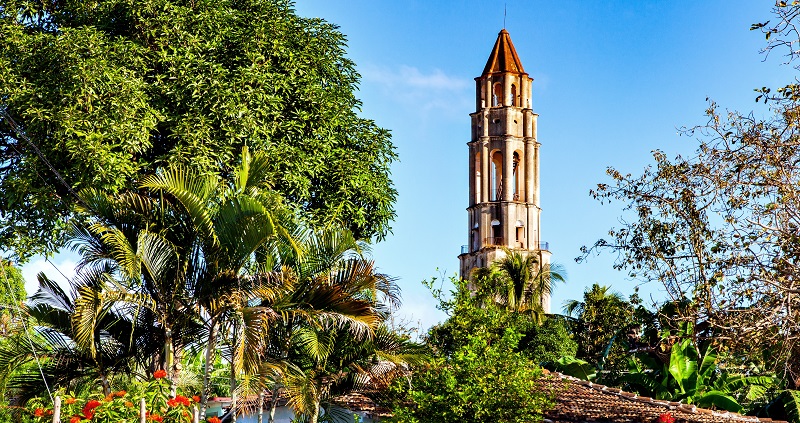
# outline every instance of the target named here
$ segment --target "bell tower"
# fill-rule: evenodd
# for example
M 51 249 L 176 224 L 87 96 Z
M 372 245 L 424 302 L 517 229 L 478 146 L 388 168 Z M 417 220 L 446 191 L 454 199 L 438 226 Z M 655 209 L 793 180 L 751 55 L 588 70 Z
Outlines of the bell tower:
M 504 248 L 538 256 L 540 265 L 550 264 L 550 254 L 547 243 L 540 242 L 540 213 L 539 143 L 537 139 L 537 114 L 533 112 L 531 103 L 532 79 L 524 70 L 507 31 L 503 29 L 499 34 L 481 76 L 476 78 L 476 112 L 471 113 L 471 139 L 468 143 L 469 157 L 468 245 L 462 246 L 460 257 L 460 276 L 467 280 L 474 268 L 488 266 L 494 261 L 505 257 Z M 549 313 L 549 298 L 541 298 L 545 311 Z

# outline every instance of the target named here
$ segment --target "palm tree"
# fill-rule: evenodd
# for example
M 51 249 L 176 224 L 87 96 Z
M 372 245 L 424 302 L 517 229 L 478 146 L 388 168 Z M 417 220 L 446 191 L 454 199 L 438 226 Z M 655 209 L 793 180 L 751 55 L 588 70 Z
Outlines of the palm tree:
M 422 364 L 427 357 L 422 346 L 391 330 L 385 325 L 381 325 L 370 339 L 357 339 L 345 330 L 325 331 L 303 330 L 298 338 L 298 344 L 293 362 L 296 366 L 291 367 L 285 377 L 286 389 L 290 404 L 298 415 L 304 416 L 313 423 L 320 419 L 319 413 L 321 406 L 325 412 L 324 417 L 334 417 L 340 409 L 346 408 L 346 398 L 355 393 L 378 399 L 396 378 L 408 376 L 410 372 L 409 366 Z
M 108 269 L 82 269 L 69 283 L 71 289 L 68 294 L 59 285 L 42 274 L 38 275 L 39 289 L 21 309 L 30 327 L 30 331 L 19 331 L 0 347 L 0 379 L 4 380 L 2 392 L 13 392 L 14 397 L 23 402 L 35 396 L 46 395 L 48 387 L 60 386 L 75 389 L 85 385 L 94 388 L 96 382 L 100 383 L 106 395 L 111 392 L 111 376 L 122 373 L 130 374 L 142 366 L 142 356 L 136 353 L 141 349 L 153 349 L 152 325 L 147 325 L 147 317 L 131 313 L 129 309 L 111 308 L 98 315 L 96 321 L 92 323 L 94 331 L 91 343 L 79 342 L 79 335 L 72 319 L 77 302 L 78 293 L 87 287 L 102 284 L 109 276 Z
M 150 365 L 167 369 L 172 380 L 177 379 L 181 350 L 188 345 L 206 339 L 208 363 L 212 361 L 219 326 L 228 319 L 247 317 L 245 326 L 235 332 L 239 360 L 234 363 L 234 371 L 240 371 L 242 363 L 256 363 L 257 349 L 248 344 L 264 335 L 270 319 L 277 316 L 268 309 L 248 307 L 250 303 L 273 295 L 276 290 L 270 272 L 253 275 L 246 271 L 253 263 L 257 252 L 272 242 L 292 243 L 290 236 L 278 221 L 290 214 L 280 212 L 279 202 L 267 189 L 265 181 L 267 165 L 263 154 L 250 155 L 245 146 L 240 164 L 233 172 L 232 182 L 227 182 L 214 175 L 201 174 L 187 167 L 173 166 L 143 180 L 140 191 L 116 195 L 90 190 L 82 193 L 83 201 L 78 210 L 85 220 L 84 225 L 75 225 L 71 242 L 83 255 L 81 266 L 111 265 L 119 280 L 116 287 L 98 286 L 82 291 L 74 317 L 84 342 L 90 342 L 94 317 L 103 309 L 128 300 L 122 293 L 133 292 L 141 294 L 137 306 L 153 314 L 162 332 L 164 349 Z M 207 389 L 207 370 L 204 379 Z
M 270 345 L 264 361 L 277 365 L 279 369 L 266 375 L 273 395 L 270 416 L 271 422 L 279 393 L 284 390 L 293 398 L 290 403 L 300 415 L 306 415 L 313 423 L 318 420 L 321 401 L 327 397 L 333 382 L 329 358 L 334 351 L 343 351 L 338 347 L 347 342 L 365 343 L 375 339 L 376 330 L 389 314 L 390 308 L 399 305 L 399 290 L 393 279 L 376 271 L 374 263 L 363 256 L 365 244 L 357 242 L 347 230 L 328 229 L 318 233 L 311 233 L 302 244 L 304 255 L 286 254 L 278 257 L 275 265 L 295 278 L 297 287 L 282 298 L 276 298 L 272 306 L 288 317 L 271 332 Z M 342 362 L 333 367 L 342 370 Z
M 621 303 L 626 302 L 620 293 L 612 292 L 610 286 L 602 286 L 594 283 L 591 288 L 584 293 L 584 301 L 573 300 L 569 300 L 565 302 L 562 309 L 563 313 L 567 316 L 576 318 L 584 314 L 587 302 L 598 303 L 612 302 Z
M 473 281 L 485 299 L 502 305 L 513 311 L 530 313 L 540 320 L 545 313 L 543 299 L 551 295 L 554 284 L 565 281 L 565 272 L 562 266 L 556 264 L 542 263 L 536 254 L 527 254 L 514 250 L 504 249 L 505 257 L 492 263 L 489 268 L 477 268 L 473 274 Z
M 93 286 L 81 291 L 73 318 L 84 345 L 92 344 L 92 323 L 106 310 L 126 304 L 155 317 L 164 347 L 150 366 L 167 368 L 174 387 L 182 349 L 205 338 L 206 356 L 203 404 L 208 390 L 208 369 L 217 351 L 217 337 L 221 336 L 229 351 L 232 384 L 240 377 L 266 372 L 277 365 L 262 357 L 273 336 L 283 328 L 311 324 L 321 327 L 346 328 L 357 335 L 367 338 L 378 324 L 378 311 L 370 300 L 377 290 L 393 296 L 397 287 L 371 272 L 371 268 L 353 267 L 351 275 L 363 272 L 372 278 L 357 277 L 350 280 L 332 281 L 331 276 L 349 274 L 340 269 L 331 273 L 331 265 L 344 263 L 334 252 L 342 238 L 355 245 L 351 235 L 313 237 L 306 243 L 313 253 L 306 256 L 286 226 L 292 226 L 293 214 L 284 211 L 264 181 L 267 165 L 263 155 L 250 155 L 246 148 L 230 183 L 211 175 L 200 174 L 187 167 L 173 166 L 145 179 L 139 192 L 113 195 L 96 191 L 85 191 L 80 211 L 86 223 L 74 226 L 72 245 L 82 252 L 84 268 L 108 264 L 119 281 L 101 286 Z M 234 398 L 250 385 L 232 390 Z M 138 297 L 125 297 L 125 293 L 137 293 Z M 350 252 L 348 247 L 337 251 L 342 254 Z M 305 231 L 299 226 L 294 233 L 301 234 Z

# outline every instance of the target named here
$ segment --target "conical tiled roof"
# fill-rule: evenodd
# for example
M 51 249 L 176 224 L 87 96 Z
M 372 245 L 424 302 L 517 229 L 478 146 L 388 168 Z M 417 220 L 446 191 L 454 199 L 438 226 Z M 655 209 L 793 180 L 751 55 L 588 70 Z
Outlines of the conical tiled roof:
M 523 73 L 525 72 L 508 33 L 504 28 L 500 32 L 484 70 L 483 75 L 500 72 L 512 72 Z

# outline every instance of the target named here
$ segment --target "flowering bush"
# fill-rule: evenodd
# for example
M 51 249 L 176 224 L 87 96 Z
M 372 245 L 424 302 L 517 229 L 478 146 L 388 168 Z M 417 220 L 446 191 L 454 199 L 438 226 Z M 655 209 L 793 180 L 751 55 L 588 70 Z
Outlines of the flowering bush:
M 165 378 L 166 372 L 160 369 L 154 373 L 153 379 L 137 386 L 136 392 L 130 393 L 124 390 L 113 392 L 108 395 L 94 394 L 84 399 L 62 393 L 61 421 L 71 423 L 139 423 L 140 400 L 145 399 L 145 414 L 147 422 L 166 423 L 192 423 L 192 407 L 199 401 L 199 397 L 195 396 L 190 398 L 182 395 L 177 395 L 173 398 L 169 397 L 170 387 L 169 381 Z M 27 409 L 31 414 L 35 423 L 47 423 L 52 422 L 53 410 L 51 405 L 43 399 L 37 399 L 29 402 Z M 220 423 L 218 417 L 210 417 L 204 422 L 211 423 Z

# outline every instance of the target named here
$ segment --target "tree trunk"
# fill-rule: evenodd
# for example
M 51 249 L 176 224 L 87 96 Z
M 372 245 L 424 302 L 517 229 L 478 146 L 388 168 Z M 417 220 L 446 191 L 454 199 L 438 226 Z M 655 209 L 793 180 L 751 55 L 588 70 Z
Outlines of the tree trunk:
M 318 423 L 320 407 L 320 401 L 318 400 L 314 400 L 312 413 L 310 417 L 310 423 Z
M 259 400 L 258 406 L 258 410 L 257 423 L 263 423 L 263 414 L 264 394 L 265 393 L 261 392 L 258 397 L 258 402 Z
M 231 399 L 231 422 L 236 423 L 237 398 L 236 387 L 236 374 L 233 363 L 231 365 L 230 381 Z
M 174 367 L 173 343 L 173 339 L 171 327 L 165 325 L 165 340 L 164 351 L 165 357 L 164 370 L 168 372 L 168 376 L 170 384 L 170 397 L 174 399 L 177 388 L 176 385 L 176 373 Z
M 218 328 L 216 318 L 211 320 L 211 326 L 208 339 L 205 356 L 205 360 L 201 398 L 200 416 L 201 420 L 206 418 L 206 414 L 208 398 L 210 394 L 210 379 L 211 367 L 215 358 L 215 346 Z
M 279 397 L 279 388 L 277 386 L 273 387 L 271 400 L 270 407 L 268 423 L 274 423 L 275 415 L 278 401 Z
M 107 375 L 103 373 L 100 377 L 101 377 L 101 382 L 103 390 L 104 395 L 106 396 L 110 395 L 112 391 L 111 390 L 110 384 L 108 380 Z

